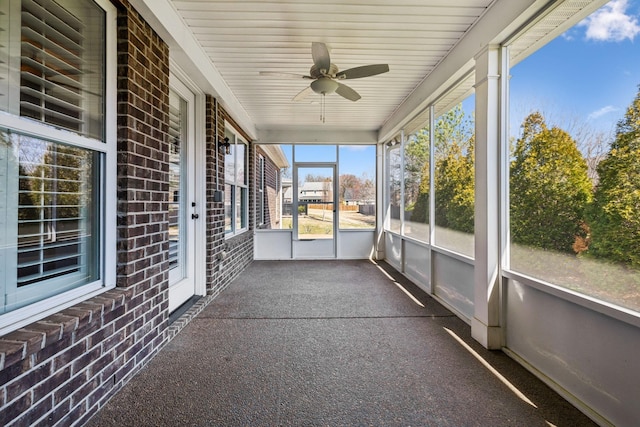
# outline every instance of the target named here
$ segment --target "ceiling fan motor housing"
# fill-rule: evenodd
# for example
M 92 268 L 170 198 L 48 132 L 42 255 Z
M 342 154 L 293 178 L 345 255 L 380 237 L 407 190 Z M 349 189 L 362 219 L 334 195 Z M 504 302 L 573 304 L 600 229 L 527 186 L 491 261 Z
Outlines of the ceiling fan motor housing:
M 331 63 L 329 68 L 328 70 L 324 70 L 324 74 L 319 70 L 315 64 L 310 68 L 310 72 L 309 73 L 312 78 L 317 79 L 324 76 L 334 77 L 338 73 L 339 69 L 335 64 Z

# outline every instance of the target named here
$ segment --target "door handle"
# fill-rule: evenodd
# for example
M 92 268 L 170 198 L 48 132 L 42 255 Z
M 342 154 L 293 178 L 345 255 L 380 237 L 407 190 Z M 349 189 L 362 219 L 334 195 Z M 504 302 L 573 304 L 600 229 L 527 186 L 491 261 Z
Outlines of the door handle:
M 191 218 L 194 219 L 198 219 L 199 217 L 199 215 L 197 214 L 191 214 Z

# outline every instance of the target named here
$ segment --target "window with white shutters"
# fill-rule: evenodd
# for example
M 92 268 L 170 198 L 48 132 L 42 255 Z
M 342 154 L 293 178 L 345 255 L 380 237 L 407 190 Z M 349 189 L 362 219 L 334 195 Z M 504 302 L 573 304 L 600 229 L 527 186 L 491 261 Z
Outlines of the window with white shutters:
M 107 25 L 107 16 L 115 17 L 115 10 L 111 4 L 103 0 L 1 0 L 0 5 L 0 110 L 7 114 L 0 114 L 0 314 L 36 304 L 36 310 L 47 310 L 47 298 L 63 294 L 73 298 L 82 295 L 74 290 L 105 287 L 105 256 L 107 231 L 105 206 L 114 204 L 104 201 L 108 182 L 114 182 L 113 173 L 107 166 L 115 154 L 106 142 L 107 32 L 114 35 L 115 23 Z M 0 330 L 12 324 L 0 315 Z M 64 304 L 64 299 L 58 298 L 54 304 Z
M 4 270 L 4 306 L 0 308 L 0 312 L 12 310 L 51 295 L 66 291 L 97 280 L 99 276 L 100 218 L 99 199 L 100 195 L 98 178 L 102 155 L 94 151 L 29 136 L 10 130 L 0 128 L 0 138 L 3 142 L 3 169 L 12 175 L 3 191 L 3 208 L 5 217 L 14 220 L 4 222 L 4 258 L 13 268 Z
M 105 13 L 97 4 L 88 0 L 83 1 L 25 0 L 19 1 L 2 1 L 0 8 L 0 95 L 0 109 L 63 129 L 94 138 L 104 138 L 104 68 L 105 48 L 104 43 Z
M 247 164 L 248 150 L 246 142 L 231 128 L 227 127 L 225 130 L 225 135 L 229 140 L 231 145 L 229 151 L 225 156 L 225 232 L 227 237 L 235 235 L 248 230 L 248 183 L 246 170 Z
M 265 162 L 265 158 L 261 155 L 259 155 L 258 160 L 259 160 L 258 171 L 258 184 L 257 189 L 258 195 L 257 200 L 258 206 L 258 211 L 257 215 L 258 219 L 258 225 L 263 225 L 265 222 Z
M 184 147 L 186 139 L 186 126 L 187 102 L 174 91 L 170 91 L 169 102 L 169 136 L 170 140 L 169 149 L 169 179 L 170 183 L 169 208 L 169 269 L 184 268 L 180 264 L 185 258 L 186 244 L 184 235 L 185 227 L 184 220 L 186 208 L 186 201 L 184 197 L 187 182 L 184 176 L 186 170 Z

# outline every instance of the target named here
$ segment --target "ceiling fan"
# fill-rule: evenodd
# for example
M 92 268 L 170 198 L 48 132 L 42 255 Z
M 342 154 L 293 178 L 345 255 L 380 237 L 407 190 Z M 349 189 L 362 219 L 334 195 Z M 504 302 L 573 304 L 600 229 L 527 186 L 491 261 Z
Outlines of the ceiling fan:
M 358 101 L 361 97 L 356 91 L 348 86 L 341 83 L 337 80 L 355 79 L 372 76 L 388 72 L 389 68 L 388 64 L 378 64 L 361 66 L 348 69 L 343 71 L 339 71 L 338 67 L 331 62 L 328 48 L 323 42 L 312 42 L 312 52 L 313 64 L 309 71 L 309 75 L 264 71 L 260 71 L 259 74 L 265 76 L 271 76 L 313 80 L 308 87 L 297 94 L 293 99 L 295 101 L 301 101 L 313 92 L 323 95 L 335 93 L 351 101 Z

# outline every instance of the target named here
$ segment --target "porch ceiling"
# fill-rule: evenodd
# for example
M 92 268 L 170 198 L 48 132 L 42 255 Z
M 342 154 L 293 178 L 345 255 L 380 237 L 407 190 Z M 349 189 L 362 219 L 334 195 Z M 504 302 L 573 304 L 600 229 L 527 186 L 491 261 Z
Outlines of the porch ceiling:
M 134 5 L 171 45 L 172 56 L 180 65 L 198 69 L 201 78 L 251 137 L 264 141 L 284 141 L 288 138 L 300 142 L 333 140 L 342 134 L 359 143 L 380 141 L 394 136 L 404 121 L 419 113 L 436 86 L 430 80 L 440 85 L 463 69 L 483 46 L 490 42 L 528 7 L 545 3 L 541 0 L 504 1 L 500 0 L 348 0 L 321 2 L 313 0 L 130 0 Z M 312 64 L 311 42 L 324 42 L 330 49 L 331 61 L 342 70 L 367 64 L 388 63 L 391 70 L 387 73 L 367 78 L 343 81 L 363 96 L 355 103 L 334 94 L 326 95 L 326 124 L 320 121 L 320 95 L 314 94 L 301 103 L 291 100 L 311 81 L 258 75 L 260 71 L 307 74 Z

